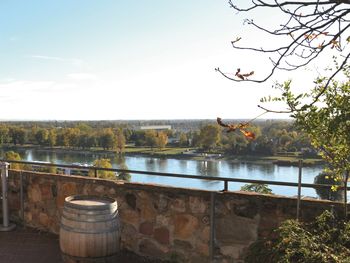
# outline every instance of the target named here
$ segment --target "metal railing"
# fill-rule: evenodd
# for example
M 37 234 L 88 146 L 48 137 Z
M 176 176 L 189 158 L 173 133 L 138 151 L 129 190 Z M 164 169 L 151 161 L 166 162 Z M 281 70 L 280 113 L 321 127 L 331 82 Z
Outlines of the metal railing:
M 302 175 L 302 161 L 299 162 L 298 183 L 290 182 L 278 181 L 260 180 L 237 178 L 207 176 L 184 174 L 166 173 L 146 171 L 132 170 L 123 169 L 105 168 L 90 166 L 71 165 L 40 162 L 17 161 L 9 160 L 0 160 L 0 162 L 16 164 L 29 165 L 36 167 L 51 167 L 64 168 L 78 170 L 92 170 L 95 177 L 98 177 L 98 171 L 109 171 L 117 173 L 142 174 L 155 176 L 190 179 L 194 179 L 214 181 L 219 181 L 223 182 L 223 188 L 222 192 L 228 191 L 228 183 L 231 182 L 255 184 L 261 184 L 281 186 L 298 187 L 297 204 L 297 211 L 296 218 L 299 219 L 300 213 L 301 192 L 301 188 L 315 188 L 313 189 L 325 188 L 329 189 L 333 185 L 322 184 L 301 183 Z M 215 247 L 215 213 L 216 195 L 217 191 L 210 191 L 210 232 L 209 249 L 210 259 L 213 260 Z M 23 174 L 20 172 L 20 198 L 22 219 L 24 220 L 24 206 L 23 183 Z M 344 186 L 339 186 L 339 189 L 344 189 Z M 350 188 L 350 187 L 346 187 L 346 193 Z M 2 177 L 5 175 L 2 172 Z
M 219 181 L 223 182 L 223 192 L 228 191 L 228 183 L 231 182 L 243 183 L 254 184 L 261 184 L 281 186 L 285 186 L 302 188 L 327 189 L 333 186 L 328 184 L 301 183 L 302 165 L 299 165 L 299 183 L 280 181 L 260 180 L 240 178 L 217 177 L 211 176 L 207 176 L 186 174 L 168 173 L 134 170 L 123 169 L 109 168 L 105 168 L 93 166 L 86 166 L 74 165 L 60 164 L 41 162 L 20 161 L 8 160 L 1 160 L 0 158 L 0 162 L 4 162 L 28 165 L 48 167 L 52 167 L 72 169 L 77 170 L 92 170 L 94 173 L 94 177 L 97 177 L 97 171 L 107 171 L 119 173 L 140 174 L 151 175 L 155 176 L 179 178 L 192 179 L 206 180 L 213 181 Z M 344 186 L 339 186 L 338 189 L 344 189 Z M 350 191 L 350 186 L 346 188 Z M 79 174 L 74 176 L 80 176 Z

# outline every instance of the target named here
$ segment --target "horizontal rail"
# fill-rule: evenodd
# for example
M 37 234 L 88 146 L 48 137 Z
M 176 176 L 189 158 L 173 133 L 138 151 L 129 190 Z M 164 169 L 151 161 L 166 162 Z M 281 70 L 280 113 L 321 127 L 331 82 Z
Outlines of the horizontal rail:
M 92 170 L 109 171 L 121 173 L 144 174 L 157 176 L 178 178 L 197 179 L 213 181 L 219 181 L 224 182 L 225 188 L 224 190 L 228 190 L 228 182 L 248 183 L 255 184 L 261 184 L 283 186 L 298 187 L 298 183 L 281 181 L 256 180 L 252 179 L 236 178 L 220 177 L 208 176 L 194 175 L 186 174 L 166 173 L 146 171 L 134 170 L 121 169 L 109 168 L 104 168 L 92 166 L 84 166 L 74 165 L 58 164 L 42 162 L 15 161 L 15 160 L 0 160 L 0 162 L 4 162 L 22 164 L 42 166 L 55 167 L 70 168 L 80 170 Z M 301 183 L 301 187 L 308 188 L 329 188 L 334 185 L 322 184 Z M 344 186 L 336 186 L 340 189 L 344 189 Z M 346 188 L 350 191 L 350 186 Z

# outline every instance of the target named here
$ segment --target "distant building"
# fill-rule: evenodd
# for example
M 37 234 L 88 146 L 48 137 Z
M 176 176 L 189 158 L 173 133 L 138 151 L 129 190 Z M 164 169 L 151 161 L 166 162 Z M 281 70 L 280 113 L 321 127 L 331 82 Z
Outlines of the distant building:
M 151 125 L 147 126 L 141 126 L 140 129 L 143 130 L 171 130 L 171 125 Z

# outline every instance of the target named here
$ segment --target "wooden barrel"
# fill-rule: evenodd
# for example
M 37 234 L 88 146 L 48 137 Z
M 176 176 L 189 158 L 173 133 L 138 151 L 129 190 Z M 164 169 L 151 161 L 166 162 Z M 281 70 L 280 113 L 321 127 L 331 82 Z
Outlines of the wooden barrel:
M 104 263 L 115 262 L 116 255 L 119 251 L 120 243 L 120 227 L 118 214 L 117 203 L 114 199 L 104 197 L 75 195 L 77 196 L 70 196 L 65 199 L 61 220 L 60 235 L 60 247 L 64 262 L 93 262 Z

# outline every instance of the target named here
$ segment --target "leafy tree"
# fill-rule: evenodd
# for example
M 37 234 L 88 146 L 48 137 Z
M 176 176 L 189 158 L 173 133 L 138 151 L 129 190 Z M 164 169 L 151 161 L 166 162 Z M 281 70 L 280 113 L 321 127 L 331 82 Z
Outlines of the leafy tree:
M 157 144 L 157 134 L 155 130 L 147 130 L 145 133 L 145 137 L 146 145 L 151 147 L 152 149 L 153 151 L 153 149 Z
M 257 144 L 255 148 L 255 152 L 259 154 L 273 155 L 276 154 L 276 147 L 273 141 L 273 139 L 265 135 L 263 135 L 258 138 L 257 138 L 256 142 Z
M 112 129 L 110 128 L 104 128 L 102 132 L 99 137 L 99 142 L 100 146 L 104 149 L 111 149 L 115 148 L 116 144 L 116 137 Z
M 10 137 L 9 136 L 9 128 L 5 125 L 0 125 L 0 147 L 3 144 L 8 142 Z
M 297 127 L 308 135 L 312 144 L 319 152 L 321 156 L 329 165 L 328 171 L 335 175 L 337 180 L 342 180 L 346 188 L 350 173 L 350 88 L 350 72 L 347 66 L 344 70 L 346 81 L 342 82 L 332 81 L 332 83 L 325 88 L 329 80 L 325 78 L 318 78 L 314 89 L 302 96 L 295 97 L 290 90 L 291 80 L 277 86 L 282 90 L 282 96 L 280 99 L 286 102 L 293 111 L 292 117 L 295 118 Z M 320 103 L 301 109 L 303 110 L 296 110 L 296 106 L 301 104 L 303 99 L 316 100 Z M 344 205 L 345 215 L 347 215 L 347 195 L 344 195 Z
M 188 139 L 186 134 L 185 133 L 181 133 L 179 139 L 179 146 L 184 147 L 188 146 Z
M 24 128 L 20 127 L 10 127 L 9 134 L 11 138 L 13 144 L 16 145 L 18 144 L 23 145 L 25 143 L 26 139 L 26 130 Z
M 223 141 L 225 152 L 230 155 L 236 155 L 245 153 L 247 150 L 248 142 L 241 134 L 233 133 L 229 133 L 227 134 L 226 134 Z
M 21 161 L 22 159 L 20 155 L 19 154 L 19 153 L 12 151 L 7 151 L 4 156 L 5 160 L 14 161 Z M 11 163 L 11 167 L 10 168 L 15 170 L 19 170 L 23 168 L 23 165 L 21 164 L 15 163 Z
M 219 127 L 216 125 L 207 125 L 203 127 L 200 130 L 199 138 L 201 147 L 206 150 L 210 150 L 217 146 L 220 143 L 221 139 L 221 132 L 220 127 Z
M 342 201 L 344 197 L 344 190 L 336 189 L 338 190 L 332 190 L 331 187 L 329 188 L 317 188 L 315 189 L 318 196 L 323 199 L 334 201 Z M 322 172 L 316 176 L 313 183 L 318 184 L 337 185 L 341 185 L 342 181 L 336 180 L 336 176 L 328 172 Z
M 35 136 L 36 142 L 40 145 L 45 145 L 47 143 L 49 135 L 49 131 L 47 129 L 41 128 L 36 131 Z
M 78 141 L 78 147 L 82 148 L 83 149 L 89 148 L 88 147 L 88 137 L 87 133 L 83 132 L 85 133 L 81 133 L 79 136 Z
M 125 137 L 122 129 L 118 129 L 116 133 L 116 145 L 117 153 L 121 154 L 122 153 L 124 152 L 126 142 L 126 138 Z
M 93 162 L 93 166 L 95 167 L 102 168 L 112 168 L 112 163 L 111 165 L 110 159 L 105 159 L 101 158 L 103 159 L 97 159 Z M 97 170 L 97 177 L 99 178 L 108 179 L 112 179 L 112 180 L 116 179 L 116 176 L 114 172 L 110 171 Z M 89 170 L 89 175 L 90 177 L 94 177 L 95 175 L 95 171 L 93 170 Z
M 163 149 L 166 145 L 168 141 L 168 136 L 166 132 L 158 132 L 157 135 L 156 140 L 156 144 L 159 149 Z
M 48 142 L 49 146 L 51 146 L 52 147 L 56 145 L 57 139 L 57 133 L 55 129 L 50 129 L 49 131 L 48 138 Z

